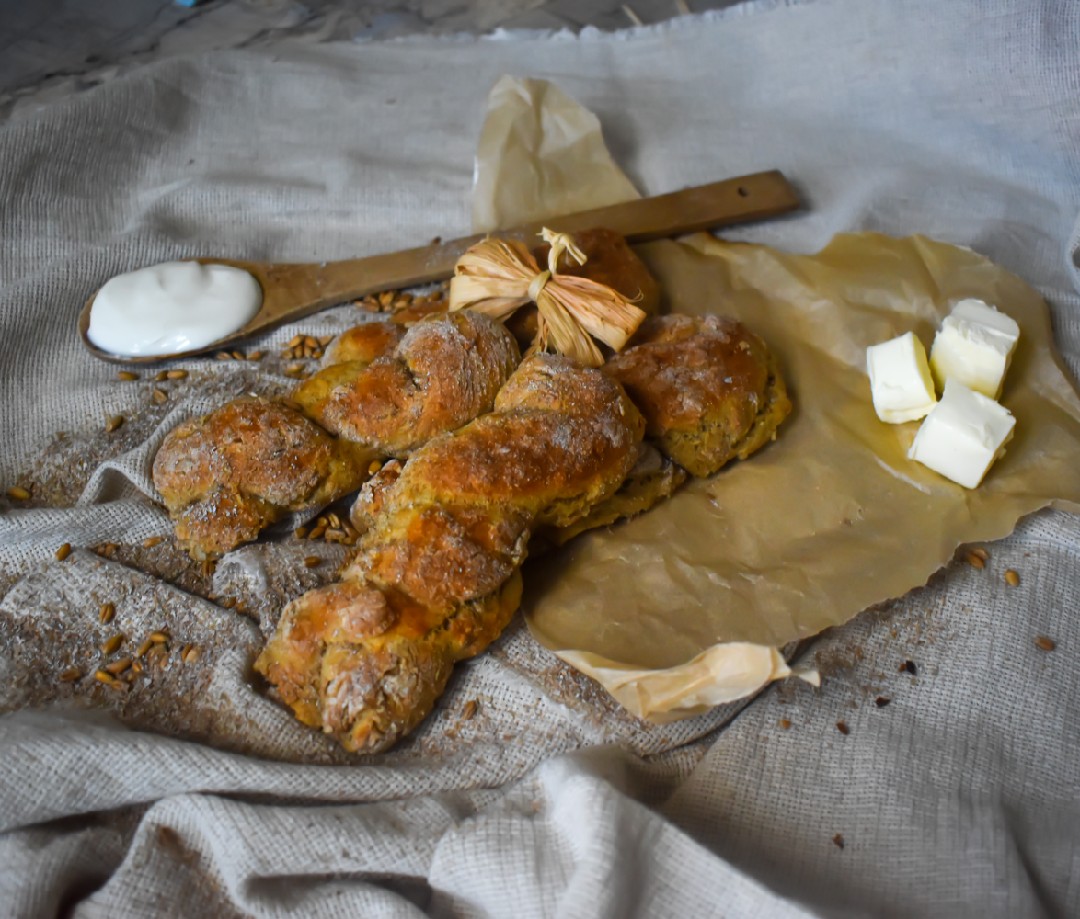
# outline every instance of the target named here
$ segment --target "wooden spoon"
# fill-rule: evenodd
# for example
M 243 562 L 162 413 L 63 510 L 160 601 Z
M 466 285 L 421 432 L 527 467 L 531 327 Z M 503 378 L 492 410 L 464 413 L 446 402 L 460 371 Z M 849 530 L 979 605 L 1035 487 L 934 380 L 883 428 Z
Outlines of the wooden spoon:
M 388 254 L 327 263 L 268 263 L 206 258 L 193 259 L 201 264 L 219 264 L 240 268 L 255 276 L 263 291 L 262 305 L 253 318 L 234 332 L 212 343 L 186 351 L 158 355 L 120 356 L 101 350 L 86 336 L 95 295 L 88 300 L 79 315 L 78 326 L 84 345 L 96 357 L 116 363 L 146 363 L 226 349 L 241 339 L 313 313 L 378 291 L 403 289 L 445 279 L 453 274 L 454 266 L 463 252 L 486 236 L 477 235 Z M 728 179 L 667 194 L 544 220 L 497 233 L 502 237 L 534 242 L 542 227 L 570 233 L 598 227 L 610 228 L 637 243 L 783 214 L 799 207 L 798 195 L 779 170 Z

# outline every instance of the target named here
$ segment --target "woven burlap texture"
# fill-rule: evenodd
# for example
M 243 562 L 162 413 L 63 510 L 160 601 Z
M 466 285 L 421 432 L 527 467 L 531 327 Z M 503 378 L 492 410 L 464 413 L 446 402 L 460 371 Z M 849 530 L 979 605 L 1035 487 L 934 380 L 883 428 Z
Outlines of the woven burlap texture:
M 488 90 L 504 72 L 548 78 L 599 116 L 615 158 L 647 194 L 777 166 L 795 178 L 811 206 L 804 214 L 729 234 L 793 250 L 816 251 L 838 230 L 921 233 L 974 248 L 1037 286 L 1051 305 L 1057 341 L 1074 378 L 1080 370 L 1080 278 L 1074 248 L 1080 192 L 1080 10 L 1071 3 L 822 1 L 747 5 L 725 14 L 617 36 L 528 36 L 225 52 L 160 63 L 39 111 L 22 110 L 0 130 L 1 483 L 39 485 L 28 509 L 8 501 L 0 521 L 3 705 L 14 712 L 0 719 L 0 899 L 9 915 L 318 915 L 989 915 L 1066 914 L 1080 909 L 1079 731 L 1068 710 L 1080 693 L 1078 520 L 1056 511 L 1037 514 L 991 550 L 983 571 L 958 561 L 918 591 L 819 639 L 809 657 L 827 674 L 823 689 L 783 683 L 749 705 L 660 730 L 628 720 L 515 629 L 490 653 L 465 668 L 431 724 L 396 754 L 352 764 L 260 696 L 245 669 L 261 625 L 199 597 L 178 571 L 170 541 L 143 550 L 142 539 L 168 533 L 167 519 L 148 497 L 152 452 L 171 425 L 233 394 L 284 388 L 279 364 L 187 359 L 188 381 L 125 381 L 81 350 L 74 320 L 85 297 L 113 273 L 196 253 L 269 260 L 324 260 L 389 250 L 468 232 L 473 156 Z M 162 725 L 160 709 L 126 702 L 123 725 L 109 712 L 35 709 L 68 659 L 89 660 L 108 631 L 97 619 L 107 599 L 129 641 L 165 624 L 212 650 L 189 670 L 172 664 L 159 678 L 182 700 Z M 214 589 L 247 599 L 262 625 L 277 599 L 325 575 L 289 564 L 287 541 L 268 541 L 220 567 Z M 274 355 L 297 331 L 329 335 L 359 317 L 345 306 L 249 343 Z M 87 549 L 109 540 L 125 546 L 111 561 Z M 62 564 L 52 554 L 63 541 L 78 547 Z M 126 423 L 106 436 L 105 419 L 118 413 Z M 1017 588 L 1002 582 L 1007 567 L 1021 572 Z

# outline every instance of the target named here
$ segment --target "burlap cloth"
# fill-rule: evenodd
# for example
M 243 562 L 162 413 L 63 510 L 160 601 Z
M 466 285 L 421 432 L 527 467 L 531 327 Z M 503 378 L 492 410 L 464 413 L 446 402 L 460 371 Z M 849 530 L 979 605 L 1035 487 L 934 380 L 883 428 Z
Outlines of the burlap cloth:
M 458 676 L 430 724 L 392 755 L 348 764 L 326 740 L 303 730 L 253 689 L 247 661 L 283 599 L 326 575 L 295 563 L 309 551 L 283 539 L 241 551 L 209 579 L 186 567 L 169 540 L 145 549 L 142 540 L 169 531 L 163 513 L 149 501 L 148 465 L 163 434 L 177 421 L 237 393 L 284 388 L 283 362 L 185 361 L 189 380 L 127 382 L 80 350 L 74 318 L 88 293 L 118 270 L 193 254 L 316 261 L 397 248 L 468 231 L 472 157 L 487 91 L 504 72 L 549 78 L 599 115 L 616 158 L 648 193 L 776 166 L 798 180 L 811 206 L 805 213 L 728 235 L 813 252 L 839 230 L 921 233 L 974 248 L 1035 285 L 1051 304 L 1057 341 L 1074 376 L 1080 371 L 1080 225 L 1080 9 L 1073 3 L 822 1 L 756 5 L 638 33 L 308 47 L 214 54 L 156 65 L 39 112 L 22 112 L 0 130 L 0 314 L 2 331 L 0 483 L 32 486 L 29 507 L 6 500 L 0 523 L 0 703 L 13 713 L 0 718 L 0 912 L 15 916 L 388 915 L 1062 915 L 1080 910 L 1080 732 L 1073 714 L 1080 694 L 1080 528 L 1075 517 L 1048 510 L 1024 521 L 979 571 L 959 559 L 923 588 L 818 639 L 806 658 L 825 672 L 823 689 L 780 683 L 754 701 L 662 728 L 635 721 L 530 640 L 520 625 Z M 96 645 L 119 629 L 133 641 L 164 625 L 206 652 L 154 674 L 161 692 L 114 697 L 92 681 L 58 682 L 62 670 L 94 660 Z M 360 314 L 347 306 L 249 344 L 273 355 L 298 331 L 327 334 L 351 325 Z M 248 618 L 202 597 L 239 598 Z M 101 626 L 97 608 L 114 601 L 117 619 Z M 121 544 L 111 560 L 90 550 L 108 541 Z M 63 541 L 79 547 L 64 563 L 52 556 Z M 126 422 L 107 435 L 104 421 L 118 413 Z M 1019 587 L 1005 587 L 1006 568 L 1020 572 Z

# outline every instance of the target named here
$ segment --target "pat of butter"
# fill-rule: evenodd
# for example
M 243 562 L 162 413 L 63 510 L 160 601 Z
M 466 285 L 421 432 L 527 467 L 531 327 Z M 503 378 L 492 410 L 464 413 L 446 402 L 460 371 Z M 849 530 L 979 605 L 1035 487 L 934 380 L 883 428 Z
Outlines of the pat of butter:
M 935 390 L 923 343 L 911 332 L 867 349 L 867 371 L 870 379 L 872 400 L 878 417 L 887 423 L 901 423 L 921 418 L 933 408 L 936 402 Z
M 936 382 L 942 388 L 949 379 L 954 379 L 975 391 L 995 399 L 1000 395 L 1004 377 L 1019 337 L 1019 327 L 1012 318 L 980 300 L 966 299 L 957 303 L 938 331 L 931 349 L 930 364 Z
M 1003 454 L 1005 445 L 1012 436 L 1016 418 L 1000 404 L 982 394 L 973 391 L 955 379 L 950 379 L 946 381 L 942 398 L 926 418 L 916 435 L 908 456 L 966 488 L 974 488 L 980 483 L 994 461 Z

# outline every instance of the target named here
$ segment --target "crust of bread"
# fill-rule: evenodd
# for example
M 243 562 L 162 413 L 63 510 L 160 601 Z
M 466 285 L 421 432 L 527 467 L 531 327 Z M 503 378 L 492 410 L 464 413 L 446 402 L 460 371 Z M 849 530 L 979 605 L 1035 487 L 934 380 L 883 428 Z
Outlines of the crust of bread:
M 774 437 L 776 429 L 792 409 L 777 362 L 762 340 L 736 320 L 717 316 L 666 315 L 645 320 L 629 347 L 606 363 L 604 370 L 623 385 L 646 419 L 648 438 L 669 458 L 695 476 L 704 477 L 716 472 L 733 459 L 747 457 Z
M 521 599 L 520 568 L 533 529 L 546 525 L 569 525 L 616 492 L 637 460 L 645 423 L 620 386 L 598 370 L 585 369 L 559 356 L 536 355 L 526 359 L 499 393 L 494 411 L 422 447 L 402 466 L 377 478 L 363 490 L 355 517 L 366 527 L 361 542 L 342 575 L 344 583 L 306 594 L 289 605 L 256 665 L 300 719 L 336 735 L 347 749 L 371 753 L 387 748 L 423 718 L 441 692 L 454 662 L 476 655 L 502 631 Z
M 530 555 L 534 556 L 543 551 L 561 546 L 587 531 L 610 526 L 643 513 L 674 494 L 688 478 L 687 472 L 663 455 L 648 443 L 642 445 L 641 457 L 620 488 L 612 495 L 594 506 L 586 516 L 564 527 L 546 527 L 537 532 L 530 544 Z
M 244 397 L 230 402 L 209 414 L 182 424 L 167 435 L 153 462 L 153 481 L 175 522 L 178 542 L 196 559 L 215 557 L 243 542 L 256 538 L 260 530 L 288 512 L 320 507 L 357 489 L 367 477 L 366 469 L 374 455 L 369 449 L 337 440 L 295 410 L 279 403 Z
M 322 362 L 324 368 L 332 365 L 358 361 L 366 365 L 392 352 L 400 342 L 407 330 L 402 325 L 381 321 L 370 321 L 351 328 L 337 335 L 326 348 Z
M 340 438 L 375 448 L 385 455 L 403 457 L 440 433 L 453 430 L 492 408 L 496 394 L 521 360 L 516 343 L 503 325 L 478 313 L 463 311 L 451 314 L 433 314 L 410 327 L 392 352 L 371 362 L 350 361 L 325 368 L 295 389 L 290 403 L 328 431 Z

